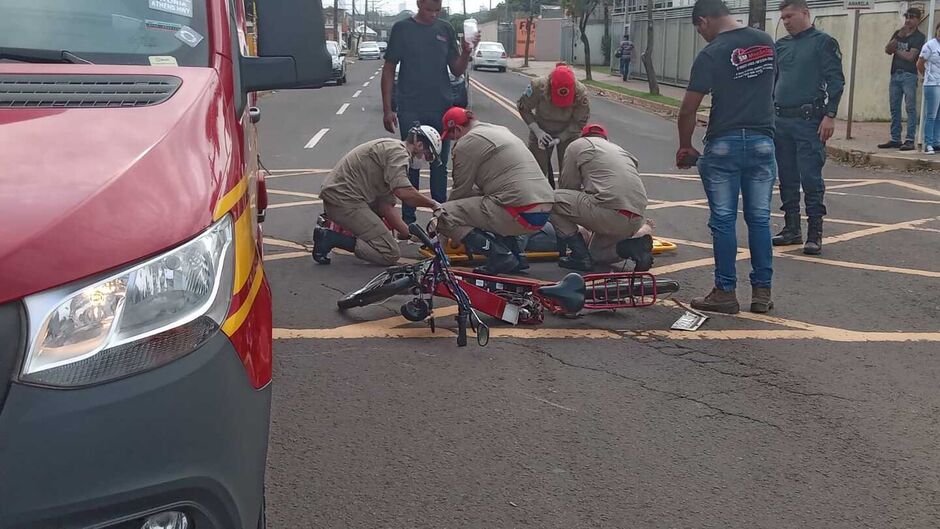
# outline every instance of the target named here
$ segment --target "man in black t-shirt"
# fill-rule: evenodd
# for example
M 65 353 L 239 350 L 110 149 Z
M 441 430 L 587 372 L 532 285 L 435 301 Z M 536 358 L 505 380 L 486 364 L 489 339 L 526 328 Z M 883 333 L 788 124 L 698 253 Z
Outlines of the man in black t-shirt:
M 722 0 L 697 0 L 691 16 L 698 32 L 709 43 L 698 55 L 693 64 L 689 84 L 680 109 L 678 126 L 679 148 L 676 155 L 678 168 L 688 168 L 699 155 L 692 143 L 697 111 L 705 94 L 712 94 L 712 105 L 705 140 L 704 155 L 697 162 L 710 210 L 709 226 L 712 232 L 716 266 L 714 288 L 706 297 L 692 298 L 692 308 L 733 314 L 740 310 L 736 294 L 736 273 L 737 245 L 736 228 L 738 196 L 742 194 L 744 217 L 747 227 L 752 271 L 750 275 L 752 290 L 751 311 L 764 313 L 771 309 L 772 255 L 770 224 L 770 202 L 776 175 L 773 96 L 776 62 L 774 42 L 767 33 L 738 24 Z
M 396 22 L 391 29 L 381 80 L 383 107 L 383 125 L 388 132 L 395 132 L 396 124 L 403 138 L 416 122 L 434 127 L 440 132 L 444 113 L 455 103 L 447 67 L 457 78 L 465 72 L 474 46 L 479 42 L 479 34 L 472 45 L 462 40 L 462 46 L 458 44 L 455 30 L 449 22 L 438 20 L 442 0 L 417 0 L 418 12 L 413 17 Z M 445 140 L 440 155 L 440 163 L 431 167 L 430 189 L 433 199 L 442 203 L 446 201 L 447 177 L 447 163 L 449 159 L 450 142 Z M 407 223 L 415 222 L 415 208 L 402 205 L 402 218 Z M 395 70 L 400 62 L 396 97 L 397 113 L 392 108 L 392 92 L 395 85 Z M 413 167 L 409 172 L 409 178 L 415 188 L 419 188 L 419 167 Z
M 922 15 L 921 9 L 912 6 L 905 14 L 905 22 L 901 29 L 894 32 L 891 39 L 885 48 L 885 54 L 892 55 L 891 74 L 889 88 L 889 99 L 891 115 L 891 140 L 877 146 L 884 149 L 895 148 L 905 151 L 914 150 L 916 131 L 918 125 L 917 88 L 918 77 L 916 62 L 920 52 L 926 41 L 925 35 L 918 30 Z M 902 145 L 901 140 L 901 115 L 902 99 L 904 100 L 908 121 L 906 139 Z

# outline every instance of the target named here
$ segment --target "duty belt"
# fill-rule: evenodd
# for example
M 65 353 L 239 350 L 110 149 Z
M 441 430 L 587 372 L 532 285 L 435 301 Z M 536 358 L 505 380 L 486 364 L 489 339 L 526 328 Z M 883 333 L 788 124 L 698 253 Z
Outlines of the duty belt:
M 794 107 L 783 107 L 775 106 L 775 113 L 777 117 L 786 118 L 801 118 L 806 120 L 810 120 L 821 117 L 825 114 L 824 108 L 817 103 L 810 103 Z

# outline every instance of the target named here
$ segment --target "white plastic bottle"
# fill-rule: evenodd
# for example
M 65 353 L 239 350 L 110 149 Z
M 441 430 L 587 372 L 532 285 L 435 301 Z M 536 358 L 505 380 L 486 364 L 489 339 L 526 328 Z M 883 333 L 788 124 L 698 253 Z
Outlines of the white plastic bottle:
M 464 20 L 463 24 L 463 28 L 464 40 L 468 43 L 472 45 L 478 33 L 478 25 L 476 19 L 469 18 Z

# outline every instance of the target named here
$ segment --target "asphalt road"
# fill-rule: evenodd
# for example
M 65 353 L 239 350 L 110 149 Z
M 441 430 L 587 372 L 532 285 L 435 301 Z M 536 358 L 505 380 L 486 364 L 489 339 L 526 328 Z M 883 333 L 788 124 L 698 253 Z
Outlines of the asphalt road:
M 340 315 L 334 301 L 381 270 L 341 254 L 328 266 L 315 265 L 306 253 L 319 205 L 316 194 L 325 174 L 353 145 L 382 136 L 378 61 L 350 64 L 347 86 L 271 94 L 262 100 L 262 152 L 272 194 L 265 229 L 268 274 L 275 294 L 276 378 L 268 477 L 268 502 L 271 527 L 390 528 L 619 528 L 778 527 L 782 528 L 935 527 L 940 523 L 940 391 L 940 188 L 937 178 L 827 166 L 829 217 L 823 256 L 811 259 L 794 250 L 775 258 L 774 311 L 767 317 L 713 315 L 696 334 L 668 330 L 683 311 L 670 300 L 649 308 L 587 314 L 576 320 L 549 318 L 542 328 L 494 326 L 490 346 L 458 348 L 448 328 L 435 333 L 396 317 L 402 298 Z M 675 123 L 595 97 L 592 116 L 607 126 L 612 138 L 639 157 L 659 236 L 679 242 L 678 251 L 657 256 L 655 274 L 681 281 L 683 290 L 674 298 L 684 301 L 711 288 L 710 241 L 703 190 L 693 172 L 674 168 Z M 471 105 L 480 119 L 527 132 L 510 105 L 528 81 L 514 73 L 475 72 Z M 537 263 L 531 276 L 554 280 L 564 275 L 554 263 Z M 749 302 L 745 253 L 739 263 L 739 299 Z M 746 232 L 741 222 L 738 245 L 746 249 Z M 415 257 L 416 246 L 406 246 L 405 255 Z

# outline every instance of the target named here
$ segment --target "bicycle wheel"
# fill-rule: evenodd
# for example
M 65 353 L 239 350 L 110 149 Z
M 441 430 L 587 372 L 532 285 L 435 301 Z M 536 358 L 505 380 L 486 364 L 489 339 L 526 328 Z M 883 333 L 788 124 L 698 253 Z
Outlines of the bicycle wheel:
M 415 276 L 409 271 L 403 271 L 399 269 L 391 269 L 382 272 L 361 288 L 345 295 L 337 301 L 338 309 L 343 310 L 382 302 L 416 285 Z

